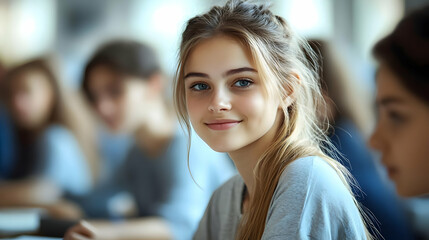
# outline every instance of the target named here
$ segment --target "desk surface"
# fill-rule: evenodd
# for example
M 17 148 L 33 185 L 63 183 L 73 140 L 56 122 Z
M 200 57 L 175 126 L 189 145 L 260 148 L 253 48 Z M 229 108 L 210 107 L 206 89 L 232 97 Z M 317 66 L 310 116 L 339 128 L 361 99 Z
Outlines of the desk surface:
M 39 228 L 40 218 L 40 210 L 33 208 L 23 208 L 19 209 L 0 209 L 0 236 L 13 236 L 35 232 Z
M 0 239 L 32 240 L 48 240 L 62 239 L 57 237 L 62 237 L 67 229 L 77 223 L 77 220 L 64 220 L 47 218 L 42 216 L 40 209 L 28 208 L 23 208 L 19 209 L 0 209 Z M 38 237 L 40 236 L 52 236 L 50 237 Z M 36 235 L 34 236 L 28 236 L 30 235 Z

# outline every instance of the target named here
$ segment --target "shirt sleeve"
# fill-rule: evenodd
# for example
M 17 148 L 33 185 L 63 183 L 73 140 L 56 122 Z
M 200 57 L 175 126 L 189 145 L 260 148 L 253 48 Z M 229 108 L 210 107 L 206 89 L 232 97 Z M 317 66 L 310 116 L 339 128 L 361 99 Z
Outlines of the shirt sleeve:
M 48 179 L 55 183 L 64 191 L 72 195 L 82 195 L 88 192 L 91 187 L 91 174 L 86 160 L 76 139 L 67 129 L 58 126 L 51 127 L 44 133 L 41 146 L 42 150 L 42 156 L 46 164 L 42 174 Z
M 342 182 L 335 170 L 320 158 L 314 157 L 307 157 L 292 162 L 285 170 L 280 179 L 278 186 L 271 202 L 271 206 L 267 215 L 266 226 L 262 239 L 272 240 L 289 238 L 298 239 L 366 239 L 364 226 L 360 216 L 359 211 L 354 202 L 352 196 Z

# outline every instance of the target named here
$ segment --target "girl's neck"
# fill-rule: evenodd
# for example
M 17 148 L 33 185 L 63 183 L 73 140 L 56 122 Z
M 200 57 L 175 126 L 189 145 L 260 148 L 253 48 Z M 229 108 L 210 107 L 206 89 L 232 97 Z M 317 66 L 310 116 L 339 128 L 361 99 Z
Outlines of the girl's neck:
M 153 110 L 144 117 L 145 121 L 136 129 L 134 136 L 138 146 L 146 152 L 151 156 L 154 157 L 160 154 L 173 137 L 175 133 L 176 127 L 176 119 L 174 113 L 167 107 L 165 103 L 160 101 L 158 104 L 152 104 L 151 107 Z
M 228 153 L 231 158 L 236 166 L 239 173 L 243 179 L 248 191 L 249 197 L 251 197 L 254 191 L 255 187 L 255 178 L 254 171 L 256 166 L 262 155 L 274 141 L 274 138 L 280 123 L 279 117 L 278 116 L 270 130 L 264 135 L 260 138 L 242 148 L 232 152 Z
M 23 141 L 26 142 L 31 142 L 36 140 L 48 127 L 48 123 L 44 124 L 41 124 L 41 125 L 30 129 L 30 128 L 15 126 L 15 128 L 19 138 Z

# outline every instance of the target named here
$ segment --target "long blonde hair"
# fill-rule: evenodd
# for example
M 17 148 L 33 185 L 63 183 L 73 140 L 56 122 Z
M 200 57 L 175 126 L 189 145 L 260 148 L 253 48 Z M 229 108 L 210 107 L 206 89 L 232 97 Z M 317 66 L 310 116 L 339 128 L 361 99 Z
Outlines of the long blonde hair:
M 284 19 L 273 14 L 266 5 L 260 5 L 241 0 L 230 0 L 223 7 L 217 6 L 212 8 L 208 13 L 190 19 L 183 33 L 180 47 L 179 64 L 177 70 L 175 82 L 174 97 L 176 109 L 181 122 L 189 131 L 191 127 L 187 112 L 184 82 L 184 67 L 188 58 L 190 51 L 203 40 L 219 35 L 224 35 L 232 37 L 240 42 L 250 51 L 264 85 L 268 97 L 281 99 L 281 123 L 273 142 L 260 158 L 254 170 L 255 188 L 251 196 L 249 211 L 244 214 L 237 234 L 237 239 L 260 239 L 264 231 L 266 218 L 272 197 L 281 175 L 288 164 L 296 159 L 310 155 L 319 156 L 326 160 L 336 171 L 349 192 L 353 196 L 350 185 L 352 179 L 349 172 L 338 162 L 326 155 L 323 150 L 332 151 L 330 143 L 325 133 L 329 124 L 325 121 L 318 121 L 316 109 L 323 109 L 324 102 L 318 81 L 316 56 L 306 42 L 295 35 L 287 24 Z M 293 104 L 288 104 L 289 98 L 293 98 Z M 371 234 L 366 230 L 367 237 L 371 239 Z M 310 56 L 311 62 L 307 60 L 306 54 Z M 360 209 L 359 205 L 354 198 L 356 206 Z

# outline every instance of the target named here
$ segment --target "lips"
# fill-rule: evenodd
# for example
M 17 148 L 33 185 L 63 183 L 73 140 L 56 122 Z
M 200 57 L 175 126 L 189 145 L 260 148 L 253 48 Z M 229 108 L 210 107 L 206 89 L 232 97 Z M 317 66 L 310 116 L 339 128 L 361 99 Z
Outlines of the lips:
M 237 125 L 243 121 L 239 120 L 223 119 L 221 120 L 216 120 L 205 123 L 210 129 L 215 130 L 227 130 Z
M 398 170 L 398 168 L 393 166 L 390 164 L 386 164 L 386 163 L 382 158 L 382 162 L 386 169 L 388 175 L 390 179 L 393 179 L 396 174 L 397 176 Z
M 389 178 L 393 179 L 396 174 L 397 176 L 398 170 L 398 169 L 394 167 L 385 167 L 387 168 L 387 172 L 389 176 Z

